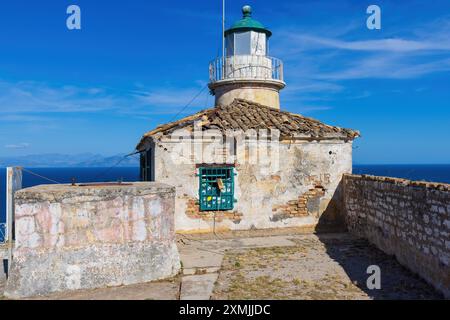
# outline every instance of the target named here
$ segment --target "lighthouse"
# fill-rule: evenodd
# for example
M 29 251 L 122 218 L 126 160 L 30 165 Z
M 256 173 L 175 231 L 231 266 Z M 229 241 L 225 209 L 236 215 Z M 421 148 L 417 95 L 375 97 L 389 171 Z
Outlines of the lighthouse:
M 282 61 L 269 55 L 269 40 L 273 33 L 259 22 L 252 18 L 252 8 L 247 5 L 242 8 L 243 18 L 235 23 L 224 33 L 226 48 L 224 57 L 220 57 L 212 61 L 209 66 L 210 78 L 209 87 L 212 93 L 215 97 L 215 106 L 223 106 L 231 104 L 236 99 L 243 99 L 251 101 L 277 109 L 280 109 L 280 100 L 279 93 L 286 85 L 283 78 L 283 65 Z
M 269 55 L 269 40 L 273 33 L 252 17 L 252 9 L 246 5 L 243 9 L 243 18 L 224 32 L 225 48 L 223 56 L 211 62 L 209 87 L 215 98 L 215 105 L 178 120 L 161 125 L 144 134 L 136 147 L 141 156 L 141 180 L 154 181 L 174 186 L 176 191 L 175 208 L 175 230 L 180 233 L 196 233 L 280 228 L 285 227 L 311 227 L 341 218 L 339 201 L 342 176 L 352 171 L 352 142 L 360 135 L 357 131 L 325 124 L 317 120 L 281 109 L 279 93 L 286 85 L 283 79 L 283 63 Z

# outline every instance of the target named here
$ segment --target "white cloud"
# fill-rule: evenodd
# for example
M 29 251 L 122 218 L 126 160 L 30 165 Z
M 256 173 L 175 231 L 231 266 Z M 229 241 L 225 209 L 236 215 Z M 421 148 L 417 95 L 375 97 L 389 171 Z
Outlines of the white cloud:
M 416 78 L 433 73 L 450 71 L 450 59 L 445 59 L 422 63 L 402 56 L 396 56 L 387 55 L 383 56 L 373 56 L 368 58 L 357 60 L 343 69 L 331 72 L 324 72 L 315 76 L 319 79 L 330 80 L 369 79 L 407 79 Z
M 291 84 L 288 86 L 284 92 L 299 92 L 310 93 L 323 92 L 334 93 L 341 92 L 345 88 L 341 85 L 335 84 L 330 82 L 318 81 L 303 81 L 303 82 Z
M 333 108 L 329 106 L 301 106 L 297 108 L 298 112 L 303 113 L 305 114 L 310 113 L 314 111 L 323 111 L 330 110 Z
M 385 52 L 405 52 L 428 51 L 450 51 L 450 41 L 445 42 L 439 41 L 434 42 L 417 40 L 409 40 L 397 38 L 371 40 L 353 41 L 346 41 L 337 39 L 327 38 L 310 35 L 305 35 L 291 34 L 287 36 L 291 41 L 295 41 L 302 44 L 304 46 L 311 48 L 330 48 L 346 50 L 361 51 L 368 51 L 372 52 L 376 51 Z
M 170 114 L 175 114 L 189 102 L 199 91 L 198 87 L 184 88 L 169 87 L 165 88 L 156 88 L 149 90 L 142 88 L 127 90 L 102 87 L 86 88 L 74 86 L 55 86 L 45 83 L 32 81 L 10 82 L 0 80 L 0 121 L 19 122 L 25 122 L 44 121 L 48 120 L 42 113 L 60 114 L 71 113 L 87 113 L 112 112 L 119 114 L 135 115 Z M 206 103 L 205 95 L 201 95 L 191 106 L 196 107 L 204 107 Z
M 335 81 L 351 79 L 406 79 L 417 78 L 434 73 L 450 71 L 448 56 L 450 52 L 450 17 L 444 17 L 423 25 L 414 30 L 397 28 L 397 34 L 392 34 L 383 39 L 359 39 L 354 37 L 367 35 L 353 30 L 351 34 L 347 34 L 348 28 L 343 27 L 345 31 L 336 33 L 334 29 L 329 33 L 300 30 L 294 30 L 280 31 L 281 38 L 277 52 L 287 52 L 288 59 L 286 66 L 290 65 L 295 71 L 295 79 L 319 80 L 331 83 Z
M 181 108 L 187 104 L 194 96 L 198 94 L 199 89 L 191 89 L 169 88 L 160 89 L 154 90 L 149 91 L 139 97 L 139 101 L 146 105 L 166 107 L 177 107 Z
M 23 81 L 15 83 L 3 81 L 0 81 L 0 113 L 12 113 L 12 114 L 53 112 L 57 113 L 78 112 L 94 112 L 115 109 L 119 107 L 113 96 L 106 94 L 102 94 L 98 89 L 77 87 L 73 86 L 51 86 L 45 83 L 30 81 Z
M 332 100 L 335 94 L 345 92 L 345 86 L 340 85 L 325 81 L 310 80 L 302 80 L 292 79 L 281 93 L 282 101 L 284 106 L 291 105 L 297 108 L 307 101 L 310 105 L 312 102 Z M 308 105 L 305 109 L 298 109 L 302 111 L 311 111 L 326 110 L 331 109 L 328 107 Z
M 4 146 L 7 149 L 26 149 L 30 147 L 30 144 L 28 143 L 21 143 L 17 144 L 8 144 Z
M 50 122 L 52 118 L 48 117 L 38 116 L 34 115 L 20 114 L 1 114 L 0 117 L 0 122 L 20 122 L 24 123 L 43 122 Z

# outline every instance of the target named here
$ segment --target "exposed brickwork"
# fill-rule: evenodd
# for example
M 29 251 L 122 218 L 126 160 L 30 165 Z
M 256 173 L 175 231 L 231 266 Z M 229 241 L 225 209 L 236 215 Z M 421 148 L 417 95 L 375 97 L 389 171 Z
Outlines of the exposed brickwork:
M 448 299 L 450 295 L 450 185 L 446 184 L 419 182 L 393 178 L 367 176 L 347 175 L 344 178 L 344 201 L 347 226 L 350 232 L 361 237 L 366 238 L 382 250 L 389 254 L 395 255 L 399 262 L 418 274 L 442 292 Z
M 187 205 L 186 214 L 189 218 L 196 219 L 201 219 L 205 221 L 215 221 L 219 223 L 225 220 L 230 220 L 235 223 L 239 223 L 242 218 L 242 214 L 235 211 L 200 211 L 200 207 L 196 199 L 189 198 L 187 201 Z
M 272 210 L 274 213 L 274 218 L 282 218 L 284 219 L 289 218 L 309 216 L 309 215 L 318 216 L 319 214 L 320 200 L 325 194 L 325 190 L 322 186 L 318 186 L 298 197 L 298 199 L 289 201 L 289 202 L 283 205 L 278 205 L 274 206 Z

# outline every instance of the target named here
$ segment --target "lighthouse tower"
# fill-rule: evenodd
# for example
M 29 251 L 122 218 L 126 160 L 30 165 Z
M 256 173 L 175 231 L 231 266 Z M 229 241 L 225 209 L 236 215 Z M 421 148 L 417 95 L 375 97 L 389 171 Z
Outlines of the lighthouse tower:
M 252 10 L 250 6 L 244 6 L 242 10 L 243 14 L 243 19 L 239 20 L 229 29 L 225 31 L 226 56 L 216 59 L 210 63 L 210 80 L 209 87 L 213 95 L 215 95 L 216 105 L 228 105 L 233 102 L 235 98 L 245 99 L 278 109 L 280 108 L 280 104 L 279 93 L 286 85 L 283 79 L 283 65 L 281 60 L 269 56 L 269 39 L 272 35 L 271 31 L 267 29 L 259 22 L 252 18 Z

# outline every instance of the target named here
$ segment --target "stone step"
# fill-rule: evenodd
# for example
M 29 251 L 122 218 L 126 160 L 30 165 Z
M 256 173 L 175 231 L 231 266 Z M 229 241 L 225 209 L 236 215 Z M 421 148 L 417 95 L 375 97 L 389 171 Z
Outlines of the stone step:
M 182 279 L 180 296 L 180 300 L 210 300 L 214 287 L 216 281 L 218 277 L 218 273 L 211 273 L 211 274 L 183 276 Z

